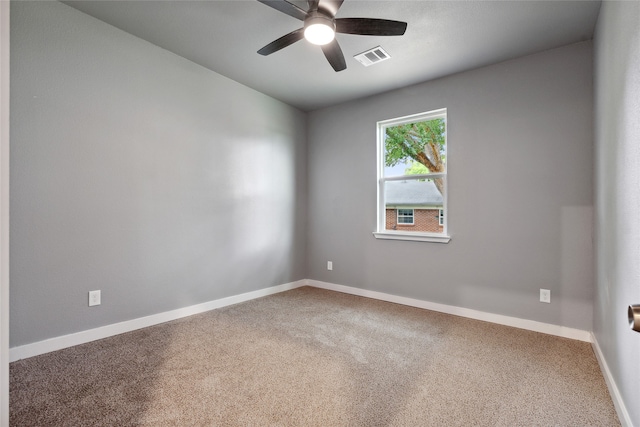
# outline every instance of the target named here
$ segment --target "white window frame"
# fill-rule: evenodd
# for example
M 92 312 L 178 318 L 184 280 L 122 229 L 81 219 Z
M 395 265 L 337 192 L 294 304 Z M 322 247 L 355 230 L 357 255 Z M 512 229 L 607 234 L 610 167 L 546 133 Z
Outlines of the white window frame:
M 440 226 L 444 226 L 444 209 L 439 209 L 438 218 L 439 224 Z
M 447 133 L 448 127 L 447 108 L 435 110 L 377 122 L 377 229 L 373 234 L 378 239 L 418 241 L 441 243 L 448 243 L 451 238 L 448 234 L 447 219 L 447 202 L 449 193 L 447 186 L 447 173 L 449 165 L 448 148 L 449 142 Z M 405 175 L 390 177 L 384 177 L 385 161 L 385 137 L 387 128 L 415 122 L 430 120 L 438 118 L 445 118 L 445 134 L 447 139 L 445 147 L 445 152 L 447 164 L 444 173 L 432 173 L 420 175 Z M 435 179 L 444 178 L 444 190 L 442 211 L 444 211 L 442 222 L 443 229 L 442 233 L 388 230 L 386 228 L 386 207 L 384 199 L 384 193 L 385 183 L 391 181 L 425 179 Z
M 414 225 L 415 223 L 415 210 L 411 208 L 396 208 L 396 224 L 399 225 Z M 400 222 L 400 218 L 406 218 L 410 216 L 408 215 L 400 215 L 400 210 L 407 211 L 411 210 L 411 222 Z

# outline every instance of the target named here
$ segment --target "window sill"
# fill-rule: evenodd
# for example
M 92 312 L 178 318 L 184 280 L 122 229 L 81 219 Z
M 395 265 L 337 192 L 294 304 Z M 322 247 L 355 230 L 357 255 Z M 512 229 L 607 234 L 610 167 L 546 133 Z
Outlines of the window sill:
M 451 240 L 450 236 L 443 235 L 439 236 L 404 232 L 396 232 L 386 231 L 384 232 L 373 232 L 373 235 L 378 239 L 398 240 L 413 241 L 427 242 L 438 243 L 447 243 Z

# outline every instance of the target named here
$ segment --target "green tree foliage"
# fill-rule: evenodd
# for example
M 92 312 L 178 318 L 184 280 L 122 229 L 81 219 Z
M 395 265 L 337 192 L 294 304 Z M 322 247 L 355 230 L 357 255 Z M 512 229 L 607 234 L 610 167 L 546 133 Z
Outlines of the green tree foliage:
M 417 172 L 418 167 L 411 166 L 407 171 L 417 171 L 410 174 L 425 173 L 436 173 L 445 171 L 445 121 L 441 118 L 391 127 L 386 128 L 385 151 L 385 165 L 389 167 L 412 161 L 416 162 L 425 167 L 426 172 Z M 433 179 L 441 194 L 443 191 L 442 179 Z

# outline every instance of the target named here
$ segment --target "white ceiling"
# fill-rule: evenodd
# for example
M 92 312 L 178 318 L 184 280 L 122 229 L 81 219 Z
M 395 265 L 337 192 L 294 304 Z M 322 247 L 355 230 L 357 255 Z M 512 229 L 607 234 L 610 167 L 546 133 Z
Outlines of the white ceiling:
M 301 22 L 254 0 L 217 0 L 195 1 L 184 0 L 100 1 L 65 1 L 64 3 L 234 80 L 303 110 L 308 111 L 521 56 L 592 38 L 601 1 L 560 0 L 530 1 L 450 1 L 386 1 L 346 0 L 336 17 L 364 17 L 407 21 L 408 27 L 404 36 L 378 37 L 338 34 L 337 38 L 347 60 L 347 69 L 337 73 L 329 65 L 319 47 L 302 40 L 265 58 L 255 52 L 261 47 L 287 33 L 301 27 Z M 382 46 L 393 58 L 366 68 L 353 59 L 354 55 L 378 45 Z M 291 1 L 303 9 L 307 9 L 305 1 Z

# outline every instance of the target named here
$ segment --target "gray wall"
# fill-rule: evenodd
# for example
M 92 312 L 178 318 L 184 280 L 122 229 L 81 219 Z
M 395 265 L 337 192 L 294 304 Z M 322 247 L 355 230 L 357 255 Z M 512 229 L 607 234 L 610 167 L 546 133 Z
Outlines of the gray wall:
M 306 249 L 306 114 L 59 3 L 12 2 L 11 13 L 11 347 L 305 278 Z M 102 289 L 102 306 L 90 308 L 87 303 L 87 292 Z
M 596 168 L 596 233 L 597 251 L 596 255 L 597 283 L 595 299 L 594 333 L 634 425 L 640 426 L 640 334 L 630 331 L 627 320 L 627 307 L 631 304 L 640 304 L 640 16 L 640 3 L 605 1 L 602 5 L 595 36 L 595 114 Z
M 307 115 L 56 2 L 12 4 L 12 29 L 11 346 L 23 344 L 308 277 L 315 279 L 588 330 L 592 324 L 592 108 L 591 43 L 582 43 L 444 78 L 382 95 L 313 112 Z M 371 234 L 375 227 L 375 121 L 445 107 L 449 110 L 450 198 L 450 244 L 378 241 Z M 102 289 L 103 305 L 87 308 L 87 291 Z M 538 303 L 539 288 L 552 289 L 552 304 Z M 326 260 L 334 261 L 334 272 L 326 271 Z
M 389 93 L 312 112 L 309 118 L 309 278 L 313 279 L 586 330 L 592 328 L 593 274 L 592 223 L 593 209 L 592 42 L 585 42 L 424 83 Z M 449 222 L 452 239 L 449 244 L 376 240 L 372 234 L 376 225 L 376 121 L 432 110 L 448 107 Z M 539 288 L 551 289 L 552 304 L 539 303 Z M 333 260 L 333 271 L 326 271 L 326 260 Z

